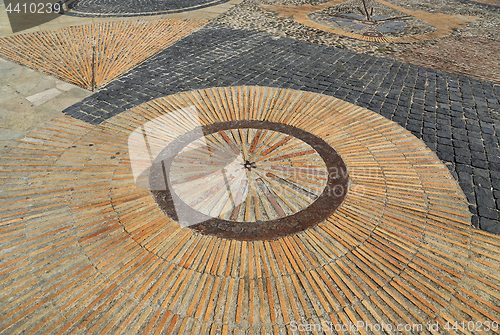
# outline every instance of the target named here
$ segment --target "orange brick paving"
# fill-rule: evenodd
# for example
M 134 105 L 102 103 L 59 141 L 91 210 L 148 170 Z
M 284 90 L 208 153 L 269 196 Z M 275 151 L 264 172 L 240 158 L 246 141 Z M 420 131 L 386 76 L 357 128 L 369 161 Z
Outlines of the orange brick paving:
M 441 331 L 448 321 L 499 322 L 500 243 L 495 235 L 472 229 L 467 205 L 463 193 L 444 165 L 423 142 L 401 127 L 377 114 L 329 96 L 292 90 L 261 87 L 225 87 L 182 93 L 151 101 L 96 126 L 70 118 L 59 118 L 39 128 L 3 154 L 0 175 L 1 200 L 0 250 L 3 256 L 0 271 L 0 331 L 51 334 L 61 333 L 192 334 L 291 334 L 291 320 L 315 325 L 324 321 L 381 324 L 439 324 Z M 160 150 L 174 138 L 197 126 L 231 120 L 250 119 L 285 123 L 317 135 L 334 147 L 351 171 L 350 188 L 344 202 L 329 218 L 298 234 L 269 241 L 237 241 L 199 234 L 166 217 L 153 200 L 148 190 L 137 187 L 131 170 L 128 137 L 134 130 L 163 115 L 163 120 L 152 136 L 151 149 Z M 194 107 L 197 118 L 176 111 Z

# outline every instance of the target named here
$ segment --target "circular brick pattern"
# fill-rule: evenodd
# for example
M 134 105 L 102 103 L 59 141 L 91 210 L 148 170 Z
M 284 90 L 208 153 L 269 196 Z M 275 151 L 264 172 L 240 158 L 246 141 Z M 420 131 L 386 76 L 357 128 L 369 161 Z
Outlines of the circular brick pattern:
M 346 194 L 348 186 L 347 168 L 333 148 L 319 138 L 297 128 L 277 123 L 257 121 L 234 121 L 216 123 L 195 129 L 177 138 L 166 146 L 154 161 L 150 170 L 149 184 L 156 201 L 167 215 L 182 225 L 203 233 L 221 237 L 246 240 L 272 239 L 296 233 L 313 226 L 327 218 L 340 205 Z M 158 184 L 167 186 L 159 189 Z
M 500 275 L 499 244 L 496 236 L 472 229 L 464 195 L 446 168 L 421 141 L 396 124 L 372 112 L 329 96 L 292 90 L 262 87 L 226 87 L 180 93 L 157 99 L 120 114 L 97 126 L 69 118 L 60 118 L 46 124 L 19 141 L 16 147 L 4 152 L 2 160 L 0 196 L 4 201 L 0 214 L 0 249 L 2 257 L 0 280 L 2 291 L 0 331 L 39 333 L 110 333 L 227 334 L 256 333 L 277 334 L 292 330 L 292 321 L 313 325 L 324 322 L 356 324 L 360 321 L 371 324 L 438 324 L 441 330 L 449 319 L 467 324 L 469 320 L 498 321 L 500 317 L 497 279 Z M 151 195 L 148 184 L 151 164 L 168 143 L 199 127 L 234 121 L 272 122 L 298 128 L 323 140 L 341 156 L 349 172 L 349 189 L 342 204 L 322 222 L 298 233 L 270 240 L 243 241 L 201 234 L 183 226 L 163 213 Z

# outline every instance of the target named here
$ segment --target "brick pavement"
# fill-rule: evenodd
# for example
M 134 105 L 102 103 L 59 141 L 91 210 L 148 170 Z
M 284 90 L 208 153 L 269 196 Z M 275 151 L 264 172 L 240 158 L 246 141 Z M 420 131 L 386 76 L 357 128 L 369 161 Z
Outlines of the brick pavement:
M 376 57 L 290 39 L 273 37 L 259 33 L 232 29 L 212 24 L 193 34 L 106 86 L 99 92 L 66 110 L 67 114 L 93 124 L 97 124 L 134 106 L 157 97 L 188 90 L 218 86 L 241 85 L 260 85 L 298 89 L 330 95 L 372 110 L 400 124 L 426 143 L 447 165 L 467 196 L 473 216 L 472 221 L 474 225 L 488 231 L 500 233 L 499 213 L 500 205 L 500 152 L 498 136 L 500 129 L 500 86 L 462 76 Z
M 498 285 L 500 266 L 498 236 L 471 228 L 466 198 L 445 166 L 423 142 L 381 115 L 328 96 L 293 90 L 262 87 L 234 86 L 179 93 L 145 103 L 95 126 L 69 117 L 60 117 L 35 130 L 2 155 L 0 199 L 8 199 L 1 209 L 0 247 L 2 258 L 0 277 L 0 333 L 93 334 L 295 334 L 292 321 L 316 324 L 329 319 L 334 324 L 364 324 L 419 325 L 440 324 L 438 333 L 444 333 L 447 321 L 487 328 L 500 320 Z M 189 179 L 194 176 L 189 161 L 200 154 L 214 163 L 239 151 L 238 147 L 210 150 L 187 139 L 199 138 L 203 133 L 192 134 L 202 126 L 205 134 L 222 126 L 231 130 L 216 143 L 242 143 L 243 155 L 272 150 L 280 156 L 291 151 L 272 145 L 265 130 L 258 142 L 242 135 L 251 119 L 254 126 L 294 132 L 320 150 L 334 147 L 349 170 L 348 176 L 336 178 L 330 169 L 331 180 L 349 178 L 349 193 L 333 187 L 330 202 L 345 194 L 338 210 L 306 218 L 318 223 L 307 230 L 269 240 L 251 234 L 273 227 L 272 221 L 255 221 L 251 214 L 237 223 L 203 221 L 205 235 L 198 233 L 196 225 L 185 225 L 185 206 L 174 200 L 174 212 L 164 213 L 150 194 L 163 182 L 178 186 L 175 166 L 167 167 L 172 148 L 193 148 L 178 177 Z M 217 232 L 228 231 L 228 224 L 247 224 L 244 235 L 220 238 Z M 246 204 L 245 214 L 267 205 L 253 196 Z M 223 176 L 217 183 L 229 181 L 235 165 L 223 163 Z M 266 164 L 260 159 L 252 173 L 268 178 Z M 165 175 L 155 176 L 154 156 L 161 159 Z M 197 183 L 197 197 L 215 191 Z M 149 175 L 149 187 L 134 178 Z M 292 228 L 295 214 L 283 217 Z M 309 159 L 294 166 L 311 168 Z M 305 208 L 319 213 L 327 206 L 312 207 Z M 188 196 L 173 187 L 172 195 Z M 331 151 L 323 163 L 333 163 Z M 219 193 L 230 192 L 230 182 Z M 272 189 L 283 196 L 283 186 Z M 213 175 L 204 181 L 216 182 Z M 222 208 L 233 206 L 228 201 Z M 318 329 L 317 334 L 329 333 Z

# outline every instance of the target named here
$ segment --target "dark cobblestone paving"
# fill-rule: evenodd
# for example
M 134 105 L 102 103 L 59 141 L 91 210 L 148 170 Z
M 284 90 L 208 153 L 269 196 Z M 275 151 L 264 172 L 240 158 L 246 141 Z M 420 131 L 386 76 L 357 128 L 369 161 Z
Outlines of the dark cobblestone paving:
M 232 29 L 210 25 L 184 39 L 103 88 L 97 93 L 66 110 L 68 115 L 96 124 L 127 109 L 156 97 L 201 88 L 235 85 L 257 85 L 292 88 L 331 95 L 374 111 L 400 124 L 426 143 L 447 165 L 467 196 L 474 226 L 500 234 L 499 210 L 500 206 L 500 149 L 499 145 L 500 121 L 500 86 L 465 77 L 335 48 L 284 38 L 278 38 L 258 33 Z
M 134 16 L 160 14 L 173 13 L 203 8 L 227 2 L 230 0 L 124 0 L 70 0 L 66 2 L 70 10 L 64 14 L 76 16 Z

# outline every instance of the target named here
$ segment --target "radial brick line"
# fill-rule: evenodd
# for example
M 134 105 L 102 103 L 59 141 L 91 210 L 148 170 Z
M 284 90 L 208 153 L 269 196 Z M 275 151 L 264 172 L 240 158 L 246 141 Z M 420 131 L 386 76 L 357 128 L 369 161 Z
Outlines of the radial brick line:
M 0 55 L 16 62 L 47 73 L 88 89 L 99 87 L 122 74 L 193 31 L 207 24 L 207 20 L 146 20 L 142 21 L 129 21 L 92 24 L 31 33 L 0 39 Z
M 93 125 L 68 117 L 56 119 L 34 131 L 3 154 L 0 175 L 3 204 L 0 214 L 0 250 L 2 257 L 0 272 L 0 332 L 101 334 L 105 333 L 232 334 L 279 334 L 292 330 L 292 321 L 310 324 L 364 322 L 372 324 L 439 324 L 441 331 L 448 321 L 500 321 L 499 305 L 500 245 L 496 236 L 472 228 L 464 195 L 444 165 L 423 142 L 401 127 L 375 113 L 330 96 L 288 89 L 240 86 L 191 91 L 156 99 L 111 118 L 100 125 Z M 171 142 L 198 127 L 240 120 L 271 122 L 291 126 L 322 139 L 340 155 L 348 168 L 350 182 L 344 202 L 326 219 L 304 231 L 280 238 L 243 241 L 202 234 L 179 224 L 160 209 L 141 180 L 153 158 Z M 130 138 L 133 134 L 146 134 L 146 153 Z M 222 134 L 217 148 L 231 153 L 232 146 L 224 146 Z

